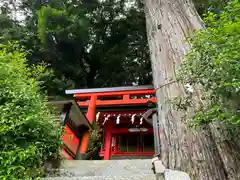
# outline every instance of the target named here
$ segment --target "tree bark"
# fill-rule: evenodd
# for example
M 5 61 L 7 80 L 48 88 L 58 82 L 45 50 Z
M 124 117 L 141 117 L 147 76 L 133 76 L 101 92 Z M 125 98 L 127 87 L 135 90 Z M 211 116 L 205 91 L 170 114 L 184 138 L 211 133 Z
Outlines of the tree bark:
M 236 176 L 230 178 L 226 169 L 224 163 L 230 161 L 224 161 L 221 157 L 219 149 L 220 147 L 216 142 L 212 129 L 207 126 L 197 130 L 194 130 L 188 127 L 187 123 L 187 119 L 193 115 L 192 110 L 181 111 L 177 111 L 168 100 L 177 97 L 183 97 L 185 94 L 185 90 L 183 85 L 176 82 L 176 72 L 179 68 L 183 59 L 184 55 L 189 51 L 190 45 L 186 38 L 191 36 L 195 30 L 202 28 L 202 22 L 191 0 L 144 0 L 144 6 L 145 10 L 148 41 L 152 66 L 154 85 L 157 91 L 158 106 L 161 134 L 161 157 L 164 164 L 167 168 L 178 170 L 182 170 L 190 174 L 191 178 L 194 180 L 226 180 L 228 179 L 237 180 Z

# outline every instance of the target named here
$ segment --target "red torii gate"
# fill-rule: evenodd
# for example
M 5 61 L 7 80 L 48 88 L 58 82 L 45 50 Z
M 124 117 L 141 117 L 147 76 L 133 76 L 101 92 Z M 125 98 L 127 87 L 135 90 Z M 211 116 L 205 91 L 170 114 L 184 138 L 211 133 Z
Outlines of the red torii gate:
M 72 94 L 76 98 L 77 102 L 81 109 L 86 109 L 86 115 L 88 120 L 91 125 L 96 121 L 96 111 L 99 111 L 100 115 L 98 120 L 103 124 L 104 128 L 104 149 L 103 147 L 100 154 L 104 157 L 105 161 L 106 160 L 110 159 L 111 155 L 126 155 L 124 154 L 133 155 L 149 155 L 153 156 L 154 152 L 130 152 L 126 153 L 117 151 L 117 142 L 115 134 L 126 134 L 130 133 L 129 128 L 118 128 L 116 124 L 113 119 L 120 115 L 127 115 L 124 121 L 130 122 L 130 118 L 137 115 L 136 121 L 142 121 L 141 115 L 149 109 L 148 105 L 151 103 L 155 104 L 156 102 L 155 91 L 153 86 L 129 86 L 125 87 L 103 88 L 90 89 L 86 89 L 66 90 L 66 94 Z M 88 145 L 89 132 L 87 131 L 82 138 L 80 148 L 80 152 L 84 154 L 86 152 Z M 152 127 L 149 127 L 146 132 L 141 133 L 153 133 Z M 107 117 L 111 120 L 104 123 Z M 112 140 L 114 141 L 112 150 Z

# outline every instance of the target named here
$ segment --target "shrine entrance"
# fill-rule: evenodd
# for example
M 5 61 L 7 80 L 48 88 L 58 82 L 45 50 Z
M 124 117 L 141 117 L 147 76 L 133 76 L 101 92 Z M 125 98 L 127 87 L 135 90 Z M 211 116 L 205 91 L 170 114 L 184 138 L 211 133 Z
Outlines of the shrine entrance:
M 143 134 L 139 133 L 141 134 L 134 134 L 118 135 L 116 138 L 116 139 L 118 143 L 118 147 L 121 153 L 122 152 L 127 152 L 125 153 L 134 152 L 153 152 L 154 150 L 153 142 L 154 144 L 153 138 L 153 134 Z
M 89 121 L 90 124 L 94 125 L 98 124 L 103 130 L 103 146 L 99 153 L 104 160 L 115 159 L 151 158 L 154 154 L 154 143 L 153 128 L 151 124 L 144 119 L 142 115 L 151 108 L 155 107 L 156 101 L 155 92 L 152 86 L 133 86 L 129 87 L 103 88 L 91 89 L 69 90 L 66 91 L 67 94 L 73 94 L 82 112 L 84 112 Z M 87 148 L 88 140 L 88 133 L 86 133 L 81 143 L 81 152 L 85 153 Z

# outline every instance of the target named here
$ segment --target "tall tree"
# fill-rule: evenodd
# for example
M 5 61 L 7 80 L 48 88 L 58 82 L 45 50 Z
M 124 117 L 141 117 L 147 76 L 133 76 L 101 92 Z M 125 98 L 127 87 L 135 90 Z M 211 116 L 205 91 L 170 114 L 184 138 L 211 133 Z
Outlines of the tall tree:
M 226 146 L 217 147 L 217 143 L 214 138 L 211 128 L 207 125 L 200 129 L 196 130 L 189 128 L 187 120 L 193 116 L 194 108 L 187 108 L 184 110 L 177 110 L 169 101 L 176 98 L 183 100 L 187 93 L 186 85 L 177 82 L 176 72 L 179 68 L 182 62 L 183 58 L 192 45 L 186 40 L 193 35 L 195 30 L 202 28 L 203 24 L 191 0 L 144 0 L 147 26 L 148 41 L 150 50 L 153 74 L 154 81 L 154 85 L 157 90 L 158 108 L 161 133 L 161 157 L 164 163 L 168 168 L 184 170 L 190 174 L 194 179 L 203 180 L 216 180 L 237 179 L 236 175 L 237 167 L 231 154 L 229 153 L 222 157 L 220 153 L 226 153 Z M 198 91 L 194 91 L 196 99 L 201 102 L 201 96 Z
M 148 84 L 152 81 L 145 25 L 145 19 L 142 7 L 136 4 L 134 6 L 128 7 L 120 1 L 116 0 L 108 0 L 100 2 L 96 0 L 88 1 L 82 1 L 52 0 L 46 4 L 40 4 L 35 1 L 24 0 L 21 7 L 26 14 L 26 26 L 29 32 L 26 32 L 22 42 L 29 51 L 28 59 L 30 64 L 35 64 L 44 61 L 50 64 L 50 66 L 55 72 L 55 77 L 51 77 L 45 80 L 48 92 L 54 96 L 59 90 L 63 93 L 65 88 L 100 87 L 130 85 L 134 83 L 139 84 Z M 26 12 L 33 12 L 30 14 Z

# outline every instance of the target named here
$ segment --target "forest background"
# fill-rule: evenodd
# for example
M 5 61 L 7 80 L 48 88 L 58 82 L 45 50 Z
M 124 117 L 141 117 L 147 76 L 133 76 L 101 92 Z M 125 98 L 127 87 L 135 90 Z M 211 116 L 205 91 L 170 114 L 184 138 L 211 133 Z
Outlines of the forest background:
M 102 1 L 94 0 L 38 0 L 34 1 L 30 0 L 4 0 L 1 2 L 0 27 L 0 36 L 2 44 L 11 41 L 18 41 L 20 46 L 24 46 L 27 52 L 27 62 L 29 65 L 38 64 L 43 64 L 47 66 L 48 72 L 42 77 L 41 86 L 43 90 L 56 99 L 61 99 L 65 96 L 63 90 L 77 88 L 83 88 L 112 87 L 116 86 L 152 84 L 152 72 L 147 39 L 144 10 L 141 2 L 136 0 L 106 0 Z M 198 11 L 201 16 L 208 11 L 213 11 L 219 14 L 229 0 L 195 0 L 195 4 Z

